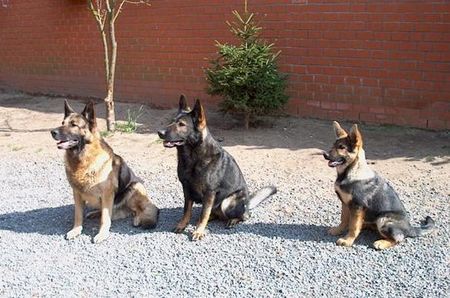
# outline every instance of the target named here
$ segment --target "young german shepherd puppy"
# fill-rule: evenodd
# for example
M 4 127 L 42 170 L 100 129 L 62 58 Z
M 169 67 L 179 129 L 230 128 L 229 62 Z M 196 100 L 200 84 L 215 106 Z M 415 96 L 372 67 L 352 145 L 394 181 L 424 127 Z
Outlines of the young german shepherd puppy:
M 330 167 L 335 167 L 337 171 L 337 178 L 335 182 L 335 191 L 342 204 L 341 223 L 328 231 L 332 235 L 340 235 L 348 229 L 347 236 L 337 239 L 337 245 L 344 246 L 352 246 L 362 228 L 372 228 L 378 231 L 382 238 L 373 244 L 376 249 L 384 249 L 389 248 L 404 240 L 405 237 L 416 237 L 425 235 L 431 232 L 435 225 L 433 219 L 427 216 L 421 227 L 417 228 L 411 226 L 405 209 L 397 194 L 389 183 L 367 166 L 363 145 L 363 139 L 355 123 L 348 134 L 335 120 L 333 125 L 337 139 L 329 152 L 323 154 Z
M 66 234 L 66 239 L 72 239 L 80 235 L 82 230 L 83 212 L 85 203 L 94 208 L 99 210 L 90 215 L 100 215 L 101 221 L 99 233 L 93 239 L 93 243 L 98 243 L 108 238 L 111 220 L 120 219 L 134 214 L 133 225 L 148 228 L 155 228 L 158 218 L 159 210 L 148 197 L 142 182 L 132 171 L 120 156 L 116 155 L 108 144 L 103 140 L 98 132 L 93 102 L 88 103 L 81 114 L 75 113 L 65 100 L 65 115 L 61 126 L 51 131 L 52 137 L 57 141 L 57 148 L 66 150 L 65 157 L 65 167 L 68 180 L 73 190 L 75 205 L 75 212 L 73 229 Z
M 186 98 L 182 95 L 179 102 L 179 109 L 174 121 L 162 130 L 158 131 L 160 138 L 164 140 L 164 146 L 169 148 L 176 147 L 178 155 L 178 177 L 183 186 L 184 198 L 184 213 L 174 230 L 175 233 L 181 233 L 190 221 L 193 203 L 199 203 L 203 205 L 201 214 L 195 230 L 192 234 L 192 240 L 199 240 L 204 237 L 207 224 L 210 219 L 215 218 L 228 221 L 227 227 L 232 227 L 249 217 L 249 210 L 255 207 L 264 200 L 276 192 L 276 187 L 265 187 L 250 197 L 246 183 L 241 171 L 233 157 L 219 145 L 211 135 L 206 125 L 206 118 L 204 110 L 198 99 L 192 111 L 187 107 Z

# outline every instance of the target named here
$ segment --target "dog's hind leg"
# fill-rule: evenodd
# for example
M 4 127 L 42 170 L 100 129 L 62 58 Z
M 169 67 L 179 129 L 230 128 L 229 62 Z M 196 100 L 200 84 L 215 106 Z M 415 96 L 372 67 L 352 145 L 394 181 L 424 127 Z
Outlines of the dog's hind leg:
M 381 239 L 374 242 L 373 245 L 375 249 L 380 250 L 390 248 L 396 245 L 398 243 L 393 240 L 389 239 Z
M 244 192 L 240 191 L 228 197 L 223 200 L 220 206 L 220 212 L 223 218 L 228 219 L 226 226 L 227 228 L 231 228 L 235 226 L 249 217 L 249 215 L 246 209 L 245 203 L 246 201 L 246 197 Z
M 139 226 L 142 228 L 147 229 L 151 229 L 156 227 L 158 221 L 159 215 L 159 210 L 151 201 L 147 196 L 143 197 L 141 195 L 140 200 L 141 212 L 137 214 L 134 218 L 133 223 L 135 226 Z
M 101 215 L 101 211 L 99 210 L 92 210 L 88 212 L 87 213 L 85 217 L 85 218 L 90 219 L 99 218 Z
M 385 217 L 381 217 L 376 221 L 378 233 L 385 239 L 381 239 L 374 242 L 373 245 L 375 249 L 380 250 L 390 248 L 403 241 L 405 237 L 404 230 L 403 232 L 402 225 L 409 224 L 401 220 L 397 220 Z
M 122 219 L 126 218 L 132 214 L 132 211 L 128 208 L 125 206 L 116 207 L 114 205 L 113 212 L 111 219 L 113 221 Z M 88 212 L 87 213 L 85 217 L 88 219 L 91 219 L 100 218 L 101 214 L 101 210 L 92 210 Z
M 113 210 L 112 219 L 113 221 L 123 219 L 129 217 L 132 213 L 132 211 L 128 208 L 125 206 L 117 208 L 115 208 Z
M 140 226 L 143 228 L 155 228 L 157 223 L 159 214 L 159 210 L 151 201 L 148 197 L 146 191 L 144 187 L 141 183 L 136 183 L 131 185 L 127 191 L 126 197 L 123 199 L 125 200 L 127 209 L 128 209 L 135 214 L 133 221 L 133 226 Z
M 228 221 L 226 225 L 226 228 L 230 229 L 234 227 L 239 223 L 243 221 L 243 219 L 239 218 L 235 218 L 228 220 Z

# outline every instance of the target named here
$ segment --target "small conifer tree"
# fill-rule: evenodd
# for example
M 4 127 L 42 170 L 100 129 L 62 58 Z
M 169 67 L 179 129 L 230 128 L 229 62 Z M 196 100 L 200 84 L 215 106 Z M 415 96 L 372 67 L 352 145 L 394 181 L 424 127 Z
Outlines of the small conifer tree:
M 226 112 L 245 115 L 245 126 L 248 130 L 250 121 L 254 116 L 267 114 L 282 107 L 287 101 L 289 97 L 285 94 L 286 82 L 286 76 L 279 73 L 277 69 L 276 60 L 280 52 L 273 53 L 273 44 L 268 44 L 259 37 L 262 29 L 254 20 L 254 13 L 249 13 L 247 9 L 247 1 L 245 1 L 245 10 L 242 15 L 237 11 L 233 11 L 236 21 L 231 23 L 227 21 L 231 32 L 241 41 L 240 45 L 222 44 L 216 40 L 218 51 L 218 57 L 211 61 L 211 66 L 206 71 L 208 86 L 207 93 L 222 96 L 221 109 Z

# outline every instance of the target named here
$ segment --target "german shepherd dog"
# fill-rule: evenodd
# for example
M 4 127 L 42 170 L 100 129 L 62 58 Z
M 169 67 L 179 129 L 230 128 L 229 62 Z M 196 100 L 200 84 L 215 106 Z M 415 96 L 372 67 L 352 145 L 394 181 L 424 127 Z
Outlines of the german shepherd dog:
M 174 121 L 162 130 L 158 131 L 159 137 L 164 140 L 163 145 L 169 148 L 176 147 L 178 159 L 178 177 L 183 187 L 184 197 L 184 214 L 174 229 L 175 233 L 182 233 L 191 219 L 193 202 L 202 204 L 202 211 L 195 230 L 192 234 L 192 241 L 204 239 L 206 225 L 210 219 L 218 219 L 227 221 L 227 227 L 232 227 L 238 223 L 245 220 L 249 217 L 249 210 L 255 207 L 264 200 L 276 192 L 276 187 L 265 187 L 250 197 L 247 186 L 241 171 L 233 157 L 219 145 L 217 141 L 212 137 L 207 127 L 204 109 L 199 100 L 197 100 L 193 109 L 188 108 L 186 98 L 182 95 L 179 101 L 179 109 Z
M 416 237 L 425 235 L 431 232 L 435 225 L 433 219 L 427 215 L 420 228 L 411 226 L 405 209 L 397 194 L 389 183 L 368 167 L 364 153 L 362 136 L 355 123 L 348 134 L 338 122 L 334 121 L 333 126 L 337 139 L 329 152 L 324 152 L 323 155 L 330 167 L 337 168 L 337 178 L 335 182 L 335 191 L 342 204 L 341 217 L 341 223 L 336 227 L 329 229 L 329 233 L 336 236 L 348 231 L 346 236 L 337 240 L 337 245 L 351 247 L 363 228 L 375 229 L 383 238 L 373 243 L 375 249 L 384 249 L 389 248 L 403 241 L 405 237 Z
M 81 114 L 76 113 L 65 100 L 65 110 L 64 119 L 61 126 L 52 130 L 51 135 L 57 141 L 57 148 L 65 150 L 65 167 L 68 180 L 73 190 L 75 209 L 73 229 L 66 234 L 66 239 L 72 239 L 80 235 L 82 230 L 84 204 L 99 210 L 88 215 L 89 218 L 99 214 L 101 220 L 99 233 L 93 239 L 93 243 L 98 243 L 108 238 L 112 220 L 124 218 L 134 213 L 133 225 L 151 229 L 156 226 L 159 212 L 158 208 L 151 202 L 140 179 L 133 172 L 119 155 L 115 154 L 109 145 L 103 140 L 98 132 L 93 102 L 88 103 Z

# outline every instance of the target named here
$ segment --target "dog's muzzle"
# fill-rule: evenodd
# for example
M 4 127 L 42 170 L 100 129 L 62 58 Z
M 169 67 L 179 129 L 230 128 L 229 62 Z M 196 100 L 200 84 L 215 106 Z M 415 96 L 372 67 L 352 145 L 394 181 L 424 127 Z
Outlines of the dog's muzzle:
M 341 157 L 336 158 L 338 159 L 333 159 L 328 153 L 324 151 L 322 154 L 324 158 L 325 159 L 329 161 L 328 164 L 329 167 L 335 167 L 343 164 L 344 162 L 345 164 L 345 158 Z
M 181 146 L 185 144 L 185 141 L 183 140 L 174 140 L 176 141 L 170 140 L 166 140 L 167 136 L 167 130 L 159 130 L 158 132 L 158 136 L 164 141 L 163 143 L 164 147 L 171 148 L 178 146 Z
M 66 150 L 74 147 L 78 145 L 79 141 L 75 139 L 69 139 L 61 134 L 59 129 L 57 128 L 50 131 L 53 138 L 54 139 L 57 141 L 57 148 Z

